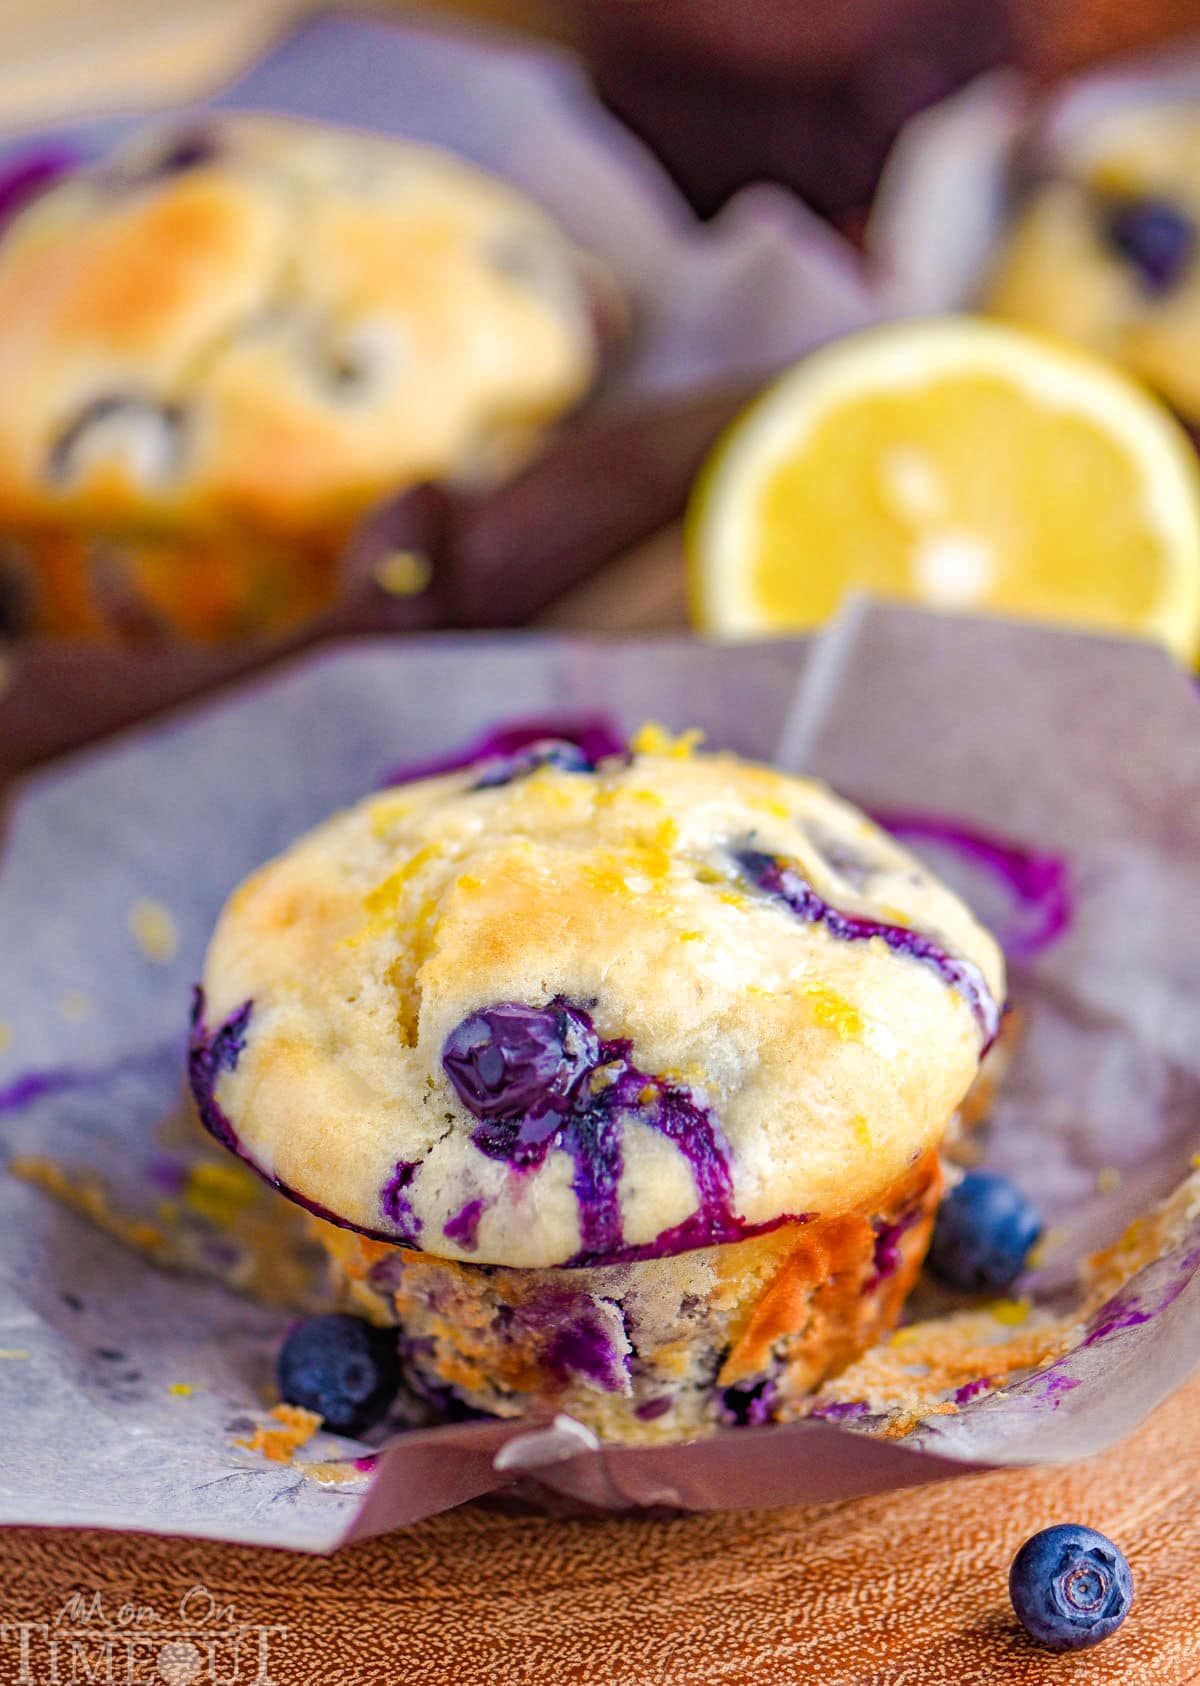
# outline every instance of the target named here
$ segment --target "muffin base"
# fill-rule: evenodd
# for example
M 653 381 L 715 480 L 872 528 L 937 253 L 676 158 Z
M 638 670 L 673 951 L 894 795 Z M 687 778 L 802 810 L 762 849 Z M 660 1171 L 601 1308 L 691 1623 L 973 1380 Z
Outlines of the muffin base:
M 583 1268 L 525 1269 L 461 1263 L 382 1243 L 313 1218 L 313 1229 L 329 1254 L 349 1306 L 382 1325 L 397 1325 L 408 1385 L 438 1419 L 564 1411 L 606 1440 L 654 1442 L 704 1436 L 726 1425 L 774 1421 L 880 1339 L 894 1324 L 924 1258 L 941 1189 L 939 1156 L 932 1149 L 866 1207 L 832 1217 L 784 1220 L 770 1232 L 665 1258 Z
M 169 636 L 210 643 L 285 630 L 326 609 L 336 593 L 338 560 L 348 533 L 343 530 L 276 547 L 229 538 L 87 537 L 65 530 L 5 534 L 0 540 L 0 589 L 14 605 L 14 633 L 93 637 L 131 645 Z

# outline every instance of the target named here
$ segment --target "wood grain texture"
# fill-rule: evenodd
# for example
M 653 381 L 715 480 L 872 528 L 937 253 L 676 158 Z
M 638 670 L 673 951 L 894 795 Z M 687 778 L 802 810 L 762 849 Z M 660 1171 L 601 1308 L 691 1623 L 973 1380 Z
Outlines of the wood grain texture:
M 756 1514 L 567 1521 L 499 1514 L 476 1505 L 327 1559 L 177 1540 L 17 1529 L 0 1536 L 0 1621 L 49 1620 L 73 1590 L 100 1591 L 109 1609 L 131 1600 L 172 1611 L 188 1588 L 200 1582 L 242 1622 L 283 1626 L 270 1640 L 270 1678 L 280 1686 L 395 1686 L 785 1686 L 1037 1686 L 1062 1680 L 1077 1686 L 1195 1686 L 1200 1677 L 1200 1472 L 1195 1424 L 1200 1404 L 1199 1380 L 1171 1400 L 1121 1450 L 1070 1469 L 982 1476 L 888 1498 Z M 1137 1581 L 1135 1609 L 1116 1637 L 1090 1654 L 1060 1659 L 1033 1648 L 1015 1627 L 1006 1596 L 1007 1565 L 1020 1542 L 1039 1526 L 1070 1517 L 1096 1525 L 1125 1545 Z M 15 1648 L 0 1640 L 0 1681 L 17 1680 Z

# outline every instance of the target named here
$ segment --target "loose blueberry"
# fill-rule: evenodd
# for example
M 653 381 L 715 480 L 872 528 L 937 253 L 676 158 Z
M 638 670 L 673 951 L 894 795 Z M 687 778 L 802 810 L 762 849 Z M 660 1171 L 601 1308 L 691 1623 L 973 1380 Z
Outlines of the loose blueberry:
M 1133 266 L 1144 286 L 1151 292 L 1166 292 L 1178 282 L 1192 259 L 1196 241 L 1196 229 L 1191 220 L 1172 202 L 1151 198 L 1129 198 L 1110 203 L 1105 214 L 1105 234 L 1111 246 Z
M 1057 1652 L 1086 1648 L 1101 1642 L 1120 1626 L 1132 1605 L 1133 1585 L 1129 1564 L 1120 1549 L 1101 1533 L 1082 1525 L 1064 1524 L 1044 1529 L 1025 1542 L 1012 1562 L 1009 1579 L 1010 1596 L 1017 1616 L 1034 1641 Z
M 968 1172 L 943 1200 L 936 1219 L 928 1260 L 932 1273 L 945 1285 L 965 1291 L 1006 1290 L 1020 1274 L 1042 1230 L 1041 1218 L 1023 1193 L 1007 1178 L 992 1171 L 976 1170 Z
M 477 1119 L 490 1120 L 565 1106 L 576 1083 L 600 1058 L 600 1044 L 584 1013 L 557 1001 L 541 1009 L 518 1003 L 502 1003 L 469 1016 L 452 1031 L 443 1050 L 443 1066 L 461 1101 Z
M 395 1331 L 380 1330 L 361 1319 L 345 1314 L 328 1314 L 309 1318 L 293 1327 L 280 1351 L 277 1368 L 278 1388 L 283 1401 L 321 1414 L 326 1428 L 341 1434 L 356 1435 L 383 1419 L 399 1388 L 401 1376 Z
M 594 772 L 594 764 L 577 744 L 564 740 L 542 740 L 514 754 L 500 757 L 487 764 L 471 789 L 475 791 L 501 787 L 541 767 L 549 767 L 565 772 L 586 773 Z

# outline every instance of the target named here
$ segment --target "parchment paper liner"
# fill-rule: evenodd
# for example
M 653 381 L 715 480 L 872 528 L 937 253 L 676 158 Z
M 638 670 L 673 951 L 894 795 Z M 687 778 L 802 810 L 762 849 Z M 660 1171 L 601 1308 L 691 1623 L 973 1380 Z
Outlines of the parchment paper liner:
M 371 786 L 386 767 L 448 749 L 502 714 L 605 709 L 626 727 L 646 716 L 705 727 L 713 742 L 811 767 L 869 805 L 950 814 L 1069 857 L 1077 908 L 1071 932 L 1013 978 L 1030 1021 L 991 1142 L 992 1159 L 1031 1184 L 1055 1223 L 1070 1219 L 1073 1253 L 1110 1241 L 1132 1214 L 1187 1172 L 1200 1101 L 1200 730 L 1200 706 L 1185 675 L 1149 646 L 883 607 L 857 607 L 809 652 L 795 643 L 720 649 L 684 641 L 618 643 L 502 637 L 363 644 L 311 656 L 249 688 L 33 776 L 14 807 L 0 878 L 0 1017 L 12 1031 L 0 1061 L 0 1090 L 34 1070 L 60 1074 L 37 1103 L 0 1112 L 5 1146 L 120 1178 L 140 1176 L 158 1119 L 175 1101 L 182 1017 L 212 919 L 233 882 L 307 825 Z M 989 1464 L 1074 1458 L 1113 1443 L 1185 1376 L 1200 1350 L 1199 1233 L 1125 1297 L 1136 1316 L 1072 1359 L 1081 1385 L 1041 1395 L 1032 1383 L 935 1420 L 899 1445 L 819 1422 L 729 1432 L 705 1443 L 661 1449 L 594 1449 L 578 1428 L 472 1423 L 402 1436 L 355 1488 L 325 1487 L 235 1446 L 262 1413 L 285 1314 L 198 1280 L 167 1275 L 26 1184 L 0 1181 L 0 1349 L 0 1388 L 6 1443 L 0 1490 L 3 1521 L 151 1529 L 326 1550 L 347 1539 L 397 1526 L 522 1477 L 591 1503 L 713 1508 L 829 1499 L 913 1484 Z M 171 910 L 179 952 L 156 965 L 130 937 L 129 906 L 147 895 Z M 91 1012 L 70 1021 L 60 1011 L 66 991 L 82 992 Z M 1117 1194 L 1096 1195 L 1099 1166 L 1125 1173 Z

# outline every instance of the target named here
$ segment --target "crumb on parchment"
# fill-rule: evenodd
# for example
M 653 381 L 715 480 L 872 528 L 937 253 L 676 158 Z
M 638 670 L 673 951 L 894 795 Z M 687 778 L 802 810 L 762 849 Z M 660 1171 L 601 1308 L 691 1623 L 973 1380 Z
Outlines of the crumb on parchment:
M 290 1463 L 295 1452 L 310 1441 L 320 1428 L 323 1419 L 319 1414 L 297 1406 L 281 1404 L 274 1407 L 270 1413 L 274 1426 L 269 1424 L 259 1425 L 250 1440 L 239 1440 L 234 1443 L 248 1450 L 260 1452 L 271 1461 Z
M 67 1169 L 41 1155 L 14 1156 L 7 1165 L 10 1174 L 51 1194 L 71 1208 L 81 1213 L 105 1232 L 139 1250 L 158 1256 L 165 1244 L 165 1236 L 157 1226 L 139 1218 L 126 1216 L 112 1210 L 106 1186 L 100 1178 Z
M 1200 1211 L 1200 1170 L 1200 1165 L 1167 1197 L 1129 1224 L 1115 1243 L 1087 1259 L 1081 1269 L 1078 1299 L 1064 1312 L 1020 1298 L 964 1307 L 903 1326 L 886 1341 L 868 1350 L 797 1407 L 795 1416 L 846 1414 L 849 1427 L 860 1414 L 862 1431 L 890 1439 L 902 1438 L 933 1416 L 956 1414 L 961 1403 L 1005 1392 L 1005 1383 L 1030 1375 L 1077 1347 L 1087 1334 L 1088 1323 L 1138 1273 L 1180 1245 Z
M 174 920 L 167 908 L 153 898 L 139 898 L 130 907 L 128 917 L 129 929 L 142 953 L 153 962 L 164 964 L 174 958 L 178 948 L 178 931 Z

